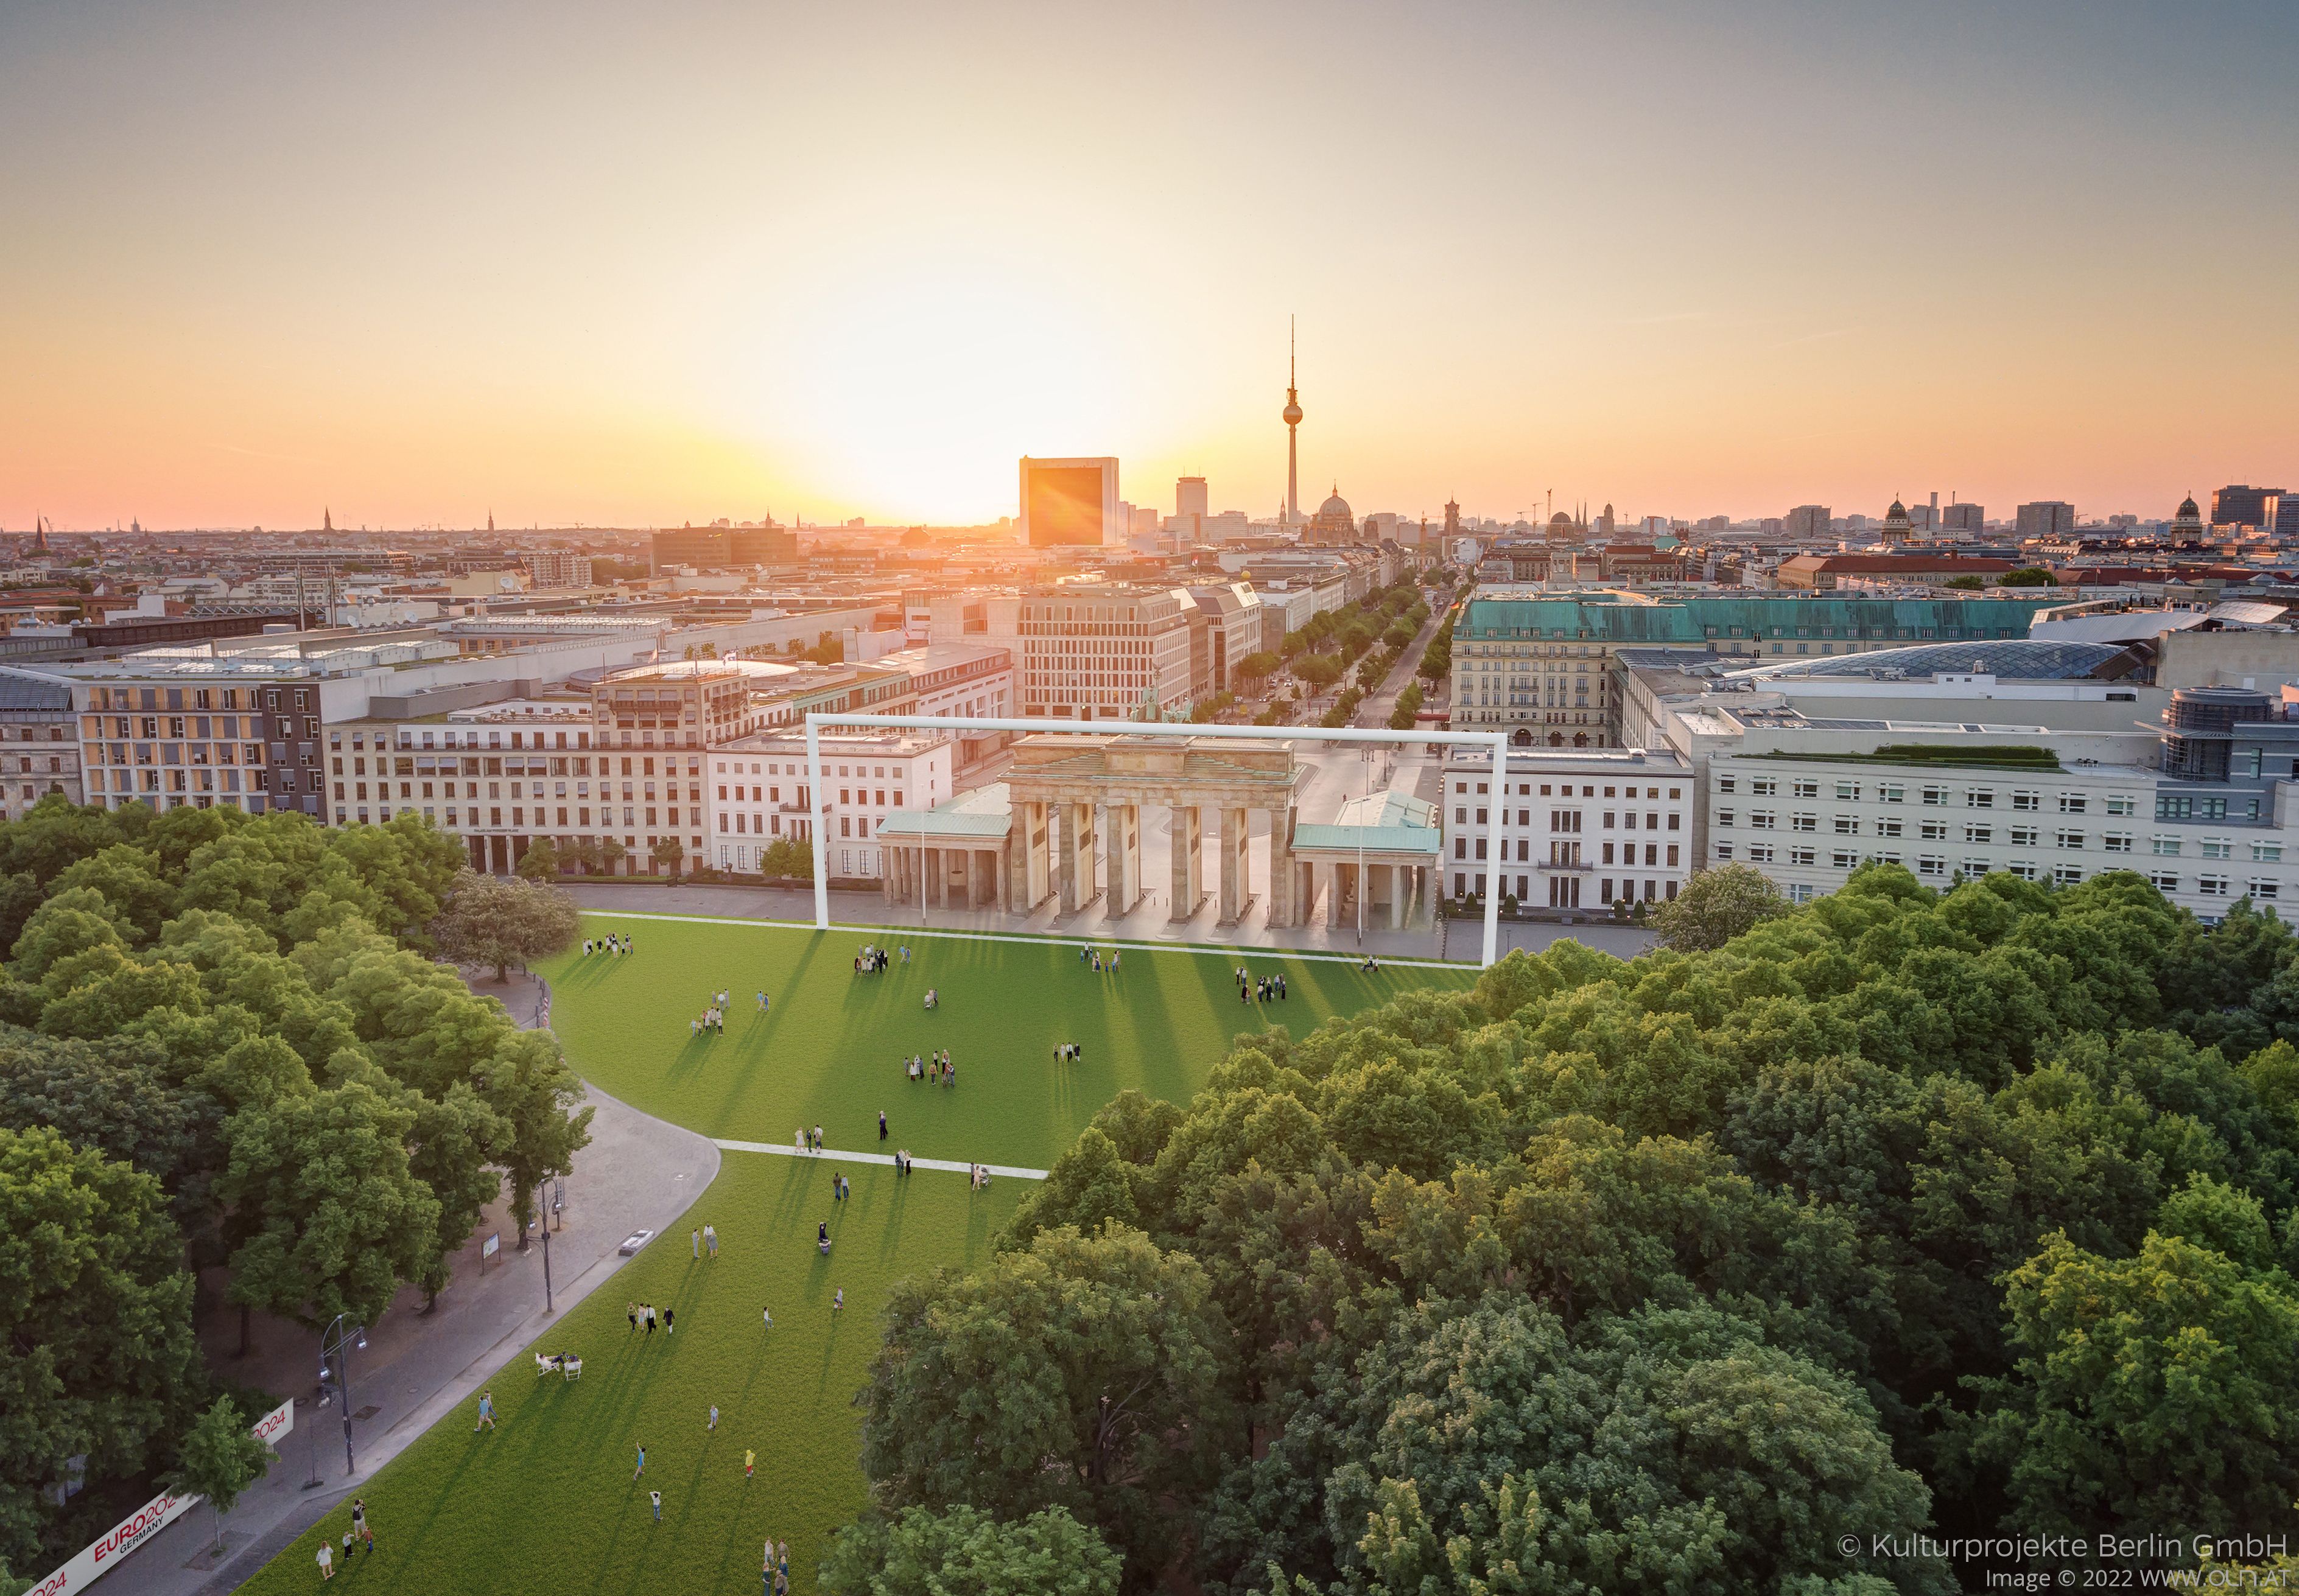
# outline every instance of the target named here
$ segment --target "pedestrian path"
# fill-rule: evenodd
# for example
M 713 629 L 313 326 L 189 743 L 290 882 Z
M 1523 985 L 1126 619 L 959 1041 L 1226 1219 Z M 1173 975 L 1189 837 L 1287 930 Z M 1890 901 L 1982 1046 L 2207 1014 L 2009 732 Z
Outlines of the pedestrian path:
M 793 1145 L 714 1137 L 715 1145 L 723 1151 L 755 1153 L 893 1167 L 896 1161 L 891 1154 L 825 1149 L 811 1152 Z M 968 1174 L 978 1167 L 992 1175 L 1028 1180 L 1044 1180 L 1050 1176 L 1047 1170 L 992 1164 L 978 1165 L 914 1156 L 909 1161 L 914 1169 Z
M 1365 953 L 1324 954 L 1288 947 L 1223 945 L 1210 946 L 1077 934 L 1065 929 L 1038 933 L 953 930 L 840 922 L 831 926 L 834 932 L 876 932 L 903 939 L 1073 945 L 1083 942 L 1100 948 L 1190 954 L 1234 958 L 1243 955 L 1273 955 L 1299 962 L 1364 964 Z M 592 913 L 613 915 L 619 919 L 704 924 L 746 924 L 768 929 L 815 930 L 812 922 L 743 916 L 669 914 L 586 905 Z M 1381 955 L 1375 959 L 1380 967 L 1459 970 L 1459 962 Z

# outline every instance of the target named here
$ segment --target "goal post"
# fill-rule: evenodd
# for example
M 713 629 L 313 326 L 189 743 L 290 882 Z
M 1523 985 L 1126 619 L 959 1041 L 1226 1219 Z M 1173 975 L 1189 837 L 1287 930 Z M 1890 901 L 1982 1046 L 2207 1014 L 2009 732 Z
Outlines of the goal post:
M 1498 796 L 1505 791 L 1507 733 L 1501 732 L 1405 732 L 1382 729 L 1237 726 L 1166 722 L 1070 721 L 1044 718 L 999 718 L 821 713 L 809 713 L 804 718 L 811 830 L 815 922 L 818 931 L 830 930 L 826 833 L 830 806 L 822 775 L 820 729 L 853 726 L 944 732 L 1007 732 L 1028 734 L 1059 733 L 1401 745 L 1484 747 L 1491 752 L 1495 818 L 1484 828 L 1488 848 L 1481 965 L 1490 967 L 1498 958 L 1501 856 Z

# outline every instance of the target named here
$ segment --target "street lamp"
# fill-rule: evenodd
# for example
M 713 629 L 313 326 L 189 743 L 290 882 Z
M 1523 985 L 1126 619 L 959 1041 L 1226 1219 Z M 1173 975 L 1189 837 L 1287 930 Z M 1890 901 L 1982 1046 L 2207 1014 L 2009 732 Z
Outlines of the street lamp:
M 550 1261 L 551 1219 L 550 1205 L 551 1187 L 549 1177 L 538 1182 L 537 1203 L 538 1225 L 542 1235 L 546 1289 L 546 1315 L 553 1311 L 553 1304 Z
M 363 1324 L 346 1327 L 347 1313 L 338 1314 L 322 1334 L 320 1378 L 323 1393 L 331 1377 L 336 1384 L 336 1393 L 343 1407 L 347 1476 L 355 1473 L 356 1465 L 353 1449 L 351 1395 L 348 1380 L 349 1353 L 353 1350 L 366 1351 L 367 1344 Z

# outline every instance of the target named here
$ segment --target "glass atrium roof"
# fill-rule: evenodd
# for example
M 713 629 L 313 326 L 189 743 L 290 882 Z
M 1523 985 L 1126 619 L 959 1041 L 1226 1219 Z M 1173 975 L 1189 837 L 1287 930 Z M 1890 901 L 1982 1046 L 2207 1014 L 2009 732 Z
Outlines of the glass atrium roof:
M 1827 657 L 1797 657 L 1732 673 L 1729 680 L 1750 682 L 1770 678 L 1819 676 L 1863 676 L 1883 680 L 1925 680 L 1941 673 L 1967 673 L 1993 675 L 2004 680 L 2071 680 L 2093 676 L 2108 662 L 2126 653 L 2121 644 L 2067 641 L 1976 639 L 1969 641 L 1936 643 Z

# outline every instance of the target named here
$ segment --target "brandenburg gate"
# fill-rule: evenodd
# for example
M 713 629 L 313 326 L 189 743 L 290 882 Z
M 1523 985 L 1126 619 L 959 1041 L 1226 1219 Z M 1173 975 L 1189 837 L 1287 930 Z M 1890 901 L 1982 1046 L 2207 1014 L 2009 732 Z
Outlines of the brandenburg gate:
M 887 845 L 884 895 L 890 902 L 949 902 L 954 887 L 964 903 L 1027 914 L 1052 897 L 1067 915 L 1105 897 L 1104 914 L 1123 918 L 1150 893 L 1141 864 L 1143 810 L 1166 809 L 1172 819 L 1169 919 L 1187 922 L 1215 895 L 1222 926 L 1243 922 L 1256 902 L 1247 872 L 1251 815 L 1259 811 L 1269 817 L 1269 894 L 1266 924 L 1297 925 L 1307 912 L 1307 872 L 1292 857 L 1296 790 L 1302 777 L 1292 742 L 1113 734 L 1028 735 L 1017 743 L 1003 779 L 1005 823 L 992 837 L 994 800 L 987 790 L 924 815 L 891 817 L 880 834 Z

